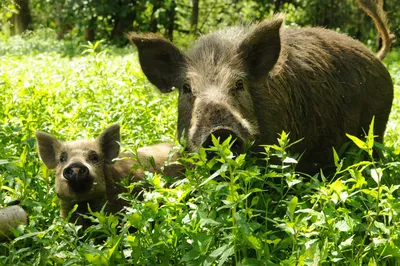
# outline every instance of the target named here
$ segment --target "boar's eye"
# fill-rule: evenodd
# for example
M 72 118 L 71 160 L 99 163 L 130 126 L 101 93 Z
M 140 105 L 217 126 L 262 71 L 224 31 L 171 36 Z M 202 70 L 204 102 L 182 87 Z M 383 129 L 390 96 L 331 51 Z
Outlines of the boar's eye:
M 62 163 L 67 161 L 68 156 L 67 152 L 62 152 L 60 155 L 59 161 Z
M 89 153 L 89 160 L 93 162 L 94 163 L 98 163 L 99 161 L 99 155 L 95 152 L 93 151 Z
M 246 88 L 244 88 L 244 83 L 243 79 L 239 79 L 236 83 L 235 86 L 235 90 L 238 91 L 242 91 Z
M 185 94 L 193 92 L 191 91 L 191 87 L 189 83 L 185 82 L 184 84 L 183 82 L 182 88 L 182 92 Z

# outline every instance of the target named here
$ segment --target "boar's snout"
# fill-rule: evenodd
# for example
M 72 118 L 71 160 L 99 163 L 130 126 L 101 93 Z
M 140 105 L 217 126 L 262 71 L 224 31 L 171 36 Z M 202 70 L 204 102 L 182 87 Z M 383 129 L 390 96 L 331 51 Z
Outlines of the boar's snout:
M 63 177 L 67 180 L 69 185 L 73 191 L 77 192 L 81 192 L 85 191 L 89 189 L 93 182 L 93 178 L 90 176 L 88 167 L 81 163 L 72 163 L 72 164 L 65 168 L 63 172 Z
M 214 135 L 214 137 L 218 139 L 219 137 L 219 142 L 221 143 L 227 139 L 230 135 L 232 137 L 232 141 L 234 141 L 234 142 L 231 147 L 231 151 L 235 154 L 237 155 L 245 152 L 245 144 L 244 140 L 236 135 L 233 131 L 229 129 L 223 128 L 224 129 L 219 129 L 212 132 L 203 143 L 202 146 L 205 148 L 209 148 L 207 147 L 213 146 L 212 139 L 212 135 Z

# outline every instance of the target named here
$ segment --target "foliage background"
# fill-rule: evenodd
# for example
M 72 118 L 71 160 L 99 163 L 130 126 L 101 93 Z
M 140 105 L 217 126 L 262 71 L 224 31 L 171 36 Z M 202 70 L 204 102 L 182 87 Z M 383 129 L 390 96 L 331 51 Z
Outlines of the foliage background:
M 239 22 L 258 21 L 270 16 L 274 13 L 283 12 L 287 14 L 286 23 L 301 26 L 320 26 L 344 32 L 364 42 L 370 42 L 371 46 L 376 46 L 377 36 L 375 28 L 370 18 L 365 15 L 357 5 L 355 0 L 276 0 L 272 1 L 260 0 L 121 0 L 87 0 L 83 1 L 71 0 L 3 0 L 0 6 L 0 23 L 4 36 L 20 34 L 27 30 L 34 30 L 44 27 L 56 30 L 58 39 L 68 39 L 77 37 L 91 41 L 102 39 L 121 45 L 128 43 L 123 33 L 131 31 L 158 32 L 181 44 L 187 44 L 197 35 L 207 33 L 218 28 L 235 24 Z M 395 35 L 400 36 L 400 9 L 397 0 L 385 0 L 385 9 L 388 13 L 392 31 Z

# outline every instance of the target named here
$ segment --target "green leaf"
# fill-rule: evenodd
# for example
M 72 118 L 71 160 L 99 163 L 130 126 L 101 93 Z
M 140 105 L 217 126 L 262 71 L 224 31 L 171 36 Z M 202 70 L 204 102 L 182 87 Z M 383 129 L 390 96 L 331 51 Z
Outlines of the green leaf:
M 123 236 L 122 234 L 118 239 L 114 245 L 111 249 L 109 249 L 108 253 L 108 257 L 109 259 L 113 256 L 115 252 L 118 248 L 118 246 Z
M 238 225 L 241 232 L 245 235 L 250 235 L 250 228 L 245 215 L 239 212 L 236 212 L 234 215 L 235 220 L 237 224 Z
M 341 220 L 343 221 L 337 221 L 339 222 L 335 223 L 335 227 L 340 231 L 342 232 L 346 232 L 350 231 L 350 227 L 345 220 Z
M 294 219 L 294 213 L 298 203 L 298 198 L 295 196 L 294 196 L 289 203 L 287 213 L 291 221 L 295 220 Z
M 68 213 L 66 220 L 69 221 L 73 213 L 77 210 L 78 206 L 78 204 L 75 204 L 74 206 Z
M 227 245 L 224 245 L 220 247 L 213 251 L 210 255 L 210 257 L 216 258 L 222 255 L 225 251 L 226 249 L 227 251 L 228 247 Z
M 369 195 L 376 199 L 378 198 L 378 192 L 373 190 L 365 189 L 361 189 L 363 190 L 359 190 L 363 193 Z
M 295 158 L 286 157 L 283 161 L 283 163 L 288 164 L 297 164 L 298 163 L 297 160 L 293 159 Z
M 339 195 L 340 195 L 341 192 L 346 189 L 346 187 L 342 182 L 341 180 L 337 180 L 330 185 L 329 186 L 333 191 Z
M 334 147 L 332 147 L 334 160 L 334 164 L 336 168 L 336 172 L 340 172 L 340 171 L 342 168 L 343 164 L 340 160 L 338 155 Z
M 226 265 L 225 264 L 225 263 L 229 257 L 233 255 L 234 253 L 234 248 L 232 247 L 230 247 L 225 250 L 224 251 L 220 258 L 220 260 L 218 266 Z
M 342 250 L 347 247 L 351 246 L 351 243 L 352 245 L 354 235 L 353 235 L 347 239 L 339 244 L 339 249 Z
M 381 230 L 384 234 L 389 235 L 391 234 L 389 227 L 390 226 L 387 226 L 383 223 L 376 221 L 374 221 L 374 223 L 375 227 L 376 227 Z
M 375 139 L 374 132 L 374 122 L 375 116 L 373 116 L 372 120 L 369 126 L 369 129 L 367 138 L 366 142 L 368 150 L 368 153 L 370 157 L 372 157 L 374 144 L 374 137 Z
M 228 166 L 228 164 L 223 164 L 220 169 L 215 172 L 200 184 L 200 187 L 203 186 L 218 176 L 220 176 L 221 172 L 225 172 L 227 170 Z
M 377 169 L 373 168 L 375 169 L 371 169 L 371 176 L 376 183 L 379 184 L 380 184 L 383 172 L 384 171 L 380 168 L 375 168 Z
M 10 162 L 8 160 L 4 159 L 0 159 L 0 165 L 8 164 Z
M 259 250 L 263 249 L 262 248 L 262 243 L 257 237 L 250 235 L 245 235 L 246 238 L 254 249 Z
M 132 247 L 138 247 L 139 245 L 139 238 L 135 236 L 131 235 L 128 235 L 127 238 L 127 240 Z
M 205 233 L 200 233 L 196 239 L 198 244 L 200 253 L 201 255 L 205 255 L 207 254 L 210 247 L 213 241 L 213 237 L 212 235 L 208 235 Z
M 399 259 L 400 259 L 400 248 L 398 246 L 394 245 L 386 245 L 385 247 L 382 255 L 385 257 L 393 257 Z
M 180 261 L 181 263 L 184 262 L 196 260 L 200 257 L 200 251 L 196 248 L 192 248 L 191 250 L 187 252 L 183 255 L 181 260 Z M 203 264 L 206 265 L 212 265 L 210 264 Z
M 356 137 L 346 133 L 346 136 L 352 140 L 354 144 L 355 143 L 360 149 L 367 151 L 368 149 L 368 148 L 367 144 L 363 141 Z
M 233 248 L 229 248 L 228 245 L 223 245 L 212 252 L 203 263 L 204 266 L 209 266 L 213 264 L 220 256 L 221 258 L 220 263 L 219 265 L 223 265 L 223 264 L 228 257 L 233 254 Z M 222 264 L 221 263 L 222 261 Z

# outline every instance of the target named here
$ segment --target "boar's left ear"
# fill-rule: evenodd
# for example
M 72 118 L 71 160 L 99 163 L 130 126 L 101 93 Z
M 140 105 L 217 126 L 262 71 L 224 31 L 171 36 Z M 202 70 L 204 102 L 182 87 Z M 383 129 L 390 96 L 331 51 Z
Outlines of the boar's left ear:
M 186 63 L 186 59 L 184 55 L 173 43 L 161 36 L 153 33 L 140 34 L 131 32 L 128 36 L 131 42 L 135 44 L 139 53 L 139 59 L 141 67 L 148 80 L 158 88 L 163 93 L 171 92 L 173 87 L 179 88 L 182 84 L 181 79 L 182 73 L 185 69 Z
M 243 40 L 238 49 L 239 54 L 246 65 L 250 73 L 257 76 L 262 75 L 266 75 L 274 66 L 278 60 L 281 48 L 280 29 L 284 19 L 284 14 L 277 14 L 271 18 L 267 19 L 253 27 L 247 37 Z
M 50 169 L 57 167 L 58 163 L 58 161 L 56 157 L 56 150 L 58 150 L 61 146 L 62 145 L 60 141 L 50 134 L 44 132 L 38 131 L 35 134 L 36 138 L 40 157 L 46 166 Z
M 104 130 L 97 139 L 98 142 L 102 152 L 104 155 L 105 163 L 112 163 L 112 160 L 118 157 L 120 148 L 120 146 L 118 142 L 120 141 L 120 125 L 118 124 L 114 124 Z

